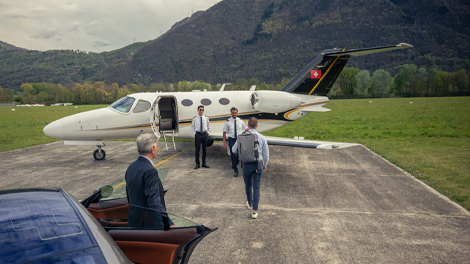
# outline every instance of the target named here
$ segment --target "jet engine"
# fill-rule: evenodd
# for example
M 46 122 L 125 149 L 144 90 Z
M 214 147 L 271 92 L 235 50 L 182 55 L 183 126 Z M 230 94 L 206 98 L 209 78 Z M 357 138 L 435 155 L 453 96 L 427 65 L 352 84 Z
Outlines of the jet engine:
M 261 112 L 272 113 L 279 113 L 284 112 L 298 107 L 302 104 L 302 99 L 294 94 L 280 91 L 275 91 L 264 90 L 258 91 L 252 93 L 250 97 L 251 106 L 256 110 Z

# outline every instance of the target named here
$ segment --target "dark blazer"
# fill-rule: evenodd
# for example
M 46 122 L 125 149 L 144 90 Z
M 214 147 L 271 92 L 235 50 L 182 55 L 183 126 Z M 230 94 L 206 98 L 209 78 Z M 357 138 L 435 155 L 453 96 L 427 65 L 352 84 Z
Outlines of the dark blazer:
M 156 221 L 162 224 L 160 214 L 150 210 L 146 210 L 143 208 L 150 208 L 162 212 L 166 212 L 163 187 L 157 171 L 147 159 L 139 155 L 139 158 L 129 166 L 125 174 L 127 198 L 130 206 L 128 218 L 128 226 L 137 227 L 156 227 L 152 223 L 157 224 Z M 157 227 L 161 227 L 159 223 Z

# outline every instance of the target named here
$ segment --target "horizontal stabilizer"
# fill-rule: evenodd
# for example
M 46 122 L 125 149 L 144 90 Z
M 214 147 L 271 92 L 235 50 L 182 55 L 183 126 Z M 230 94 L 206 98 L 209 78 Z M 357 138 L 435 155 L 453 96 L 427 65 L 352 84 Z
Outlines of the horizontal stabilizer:
M 315 112 L 327 112 L 332 110 L 327 108 L 321 107 L 310 107 L 312 108 L 307 108 L 301 109 L 302 111 L 306 113 Z
M 325 52 L 321 54 L 323 55 L 328 56 L 359 56 L 371 54 L 381 52 L 402 49 L 414 47 L 412 45 L 405 43 L 401 43 L 397 45 L 384 46 L 380 47 L 369 48 L 363 49 L 354 49 L 342 51 L 329 52 Z

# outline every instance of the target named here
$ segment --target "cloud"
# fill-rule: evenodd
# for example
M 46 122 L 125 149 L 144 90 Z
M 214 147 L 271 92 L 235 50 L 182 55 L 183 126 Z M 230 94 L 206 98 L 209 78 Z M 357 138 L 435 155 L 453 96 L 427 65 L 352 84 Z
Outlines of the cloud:
M 60 36 L 60 34 L 59 32 L 54 30 L 55 31 L 49 31 L 43 32 L 39 34 L 30 37 L 37 39 L 47 39 L 54 38 L 58 36 Z
M 221 0 L 102 0 L 98 1 L 94 0 L 24 0 L 18 1 L 0 0 L 0 40 L 21 47 L 38 50 L 61 49 L 76 49 L 97 52 L 119 49 L 136 41 L 142 42 L 157 38 L 160 34 L 169 30 L 172 25 L 199 10 L 205 10 Z
M 104 47 L 112 45 L 113 44 L 101 41 L 95 41 L 93 44 L 94 47 Z

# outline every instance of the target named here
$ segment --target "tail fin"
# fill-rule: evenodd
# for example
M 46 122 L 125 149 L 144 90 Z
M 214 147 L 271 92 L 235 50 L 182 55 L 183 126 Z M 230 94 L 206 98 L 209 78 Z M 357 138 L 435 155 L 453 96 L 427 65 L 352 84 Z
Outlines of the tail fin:
M 401 44 L 387 46 L 359 49 L 353 49 L 349 50 L 341 49 L 332 49 L 324 51 L 286 85 L 281 91 L 303 94 L 314 95 L 327 95 L 333 85 L 346 64 L 348 60 L 351 56 L 359 56 L 386 51 L 398 49 L 410 48 L 414 46 L 404 43 L 399 43 Z

